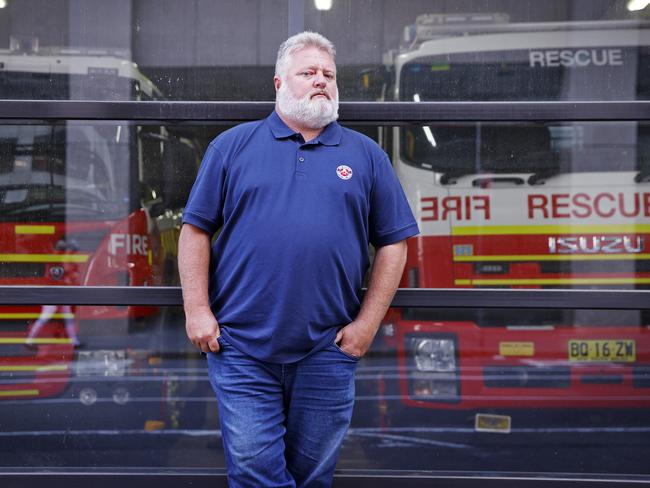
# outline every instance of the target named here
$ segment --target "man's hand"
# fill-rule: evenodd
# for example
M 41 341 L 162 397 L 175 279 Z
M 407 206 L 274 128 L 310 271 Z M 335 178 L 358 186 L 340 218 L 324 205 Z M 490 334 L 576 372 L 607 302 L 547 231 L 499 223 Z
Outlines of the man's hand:
M 218 324 L 211 310 L 208 308 L 195 311 L 186 316 L 186 333 L 191 342 L 200 350 L 205 353 L 212 352 L 218 352 L 220 348 L 217 338 L 221 335 Z
M 407 247 L 405 239 L 396 243 L 377 248 L 371 272 L 368 289 L 364 298 L 360 311 L 355 320 L 338 331 L 335 341 L 345 352 L 361 358 L 369 348 L 381 322 L 387 311 L 398 285 L 406 260 Z
M 208 272 L 210 256 L 210 237 L 200 229 L 189 224 L 183 224 L 179 238 L 178 263 L 183 295 L 184 310 L 186 317 L 186 330 L 188 338 L 198 349 L 205 353 L 211 352 L 218 352 L 220 348 L 216 339 L 220 333 L 217 321 L 209 306 L 208 289 Z
M 338 331 L 336 336 L 335 343 L 343 350 L 347 353 L 360 358 L 367 352 L 374 338 L 377 328 L 363 323 L 359 321 L 354 321 L 349 324 Z

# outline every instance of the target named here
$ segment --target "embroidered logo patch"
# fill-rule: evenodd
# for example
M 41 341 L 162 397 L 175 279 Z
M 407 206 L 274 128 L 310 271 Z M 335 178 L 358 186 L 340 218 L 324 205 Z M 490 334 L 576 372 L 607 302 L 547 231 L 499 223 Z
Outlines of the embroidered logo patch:
M 336 172 L 339 178 L 343 180 L 347 180 L 351 178 L 353 173 L 352 169 L 349 166 L 345 165 L 341 165 L 337 167 Z

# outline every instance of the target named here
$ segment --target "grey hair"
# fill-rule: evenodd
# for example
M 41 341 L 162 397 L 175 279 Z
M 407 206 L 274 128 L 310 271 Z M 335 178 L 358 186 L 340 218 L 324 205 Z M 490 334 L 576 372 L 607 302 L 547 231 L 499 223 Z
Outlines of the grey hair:
M 292 55 L 299 50 L 309 47 L 315 47 L 329 54 L 334 60 L 336 53 L 333 43 L 323 36 L 315 32 L 306 31 L 290 37 L 280 45 L 278 52 L 275 69 L 275 75 L 281 78 L 284 76 L 286 69 Z

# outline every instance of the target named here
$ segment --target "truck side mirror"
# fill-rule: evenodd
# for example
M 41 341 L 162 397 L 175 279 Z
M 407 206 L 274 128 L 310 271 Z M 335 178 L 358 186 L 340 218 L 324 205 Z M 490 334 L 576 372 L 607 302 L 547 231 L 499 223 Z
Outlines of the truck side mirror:
M 390 84 L 391 75 L 387 67 L 382 65 L 381 66 L 365 69 L 360 71 L 358 77 L 358 87 L 359 91 L 362 95 L 364 100 L 377 100 L 381 98 L 385 87 Z

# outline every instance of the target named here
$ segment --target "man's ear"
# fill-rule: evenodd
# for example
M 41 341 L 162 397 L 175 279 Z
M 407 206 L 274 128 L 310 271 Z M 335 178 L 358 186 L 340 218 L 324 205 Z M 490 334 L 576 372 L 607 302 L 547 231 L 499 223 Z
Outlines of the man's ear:
M 279 77 L 278 76 L 274 76 L 273 82 L 274 80 L 274 85 L 276 92 L 278 91 L 281 85 L 281 81 Z

